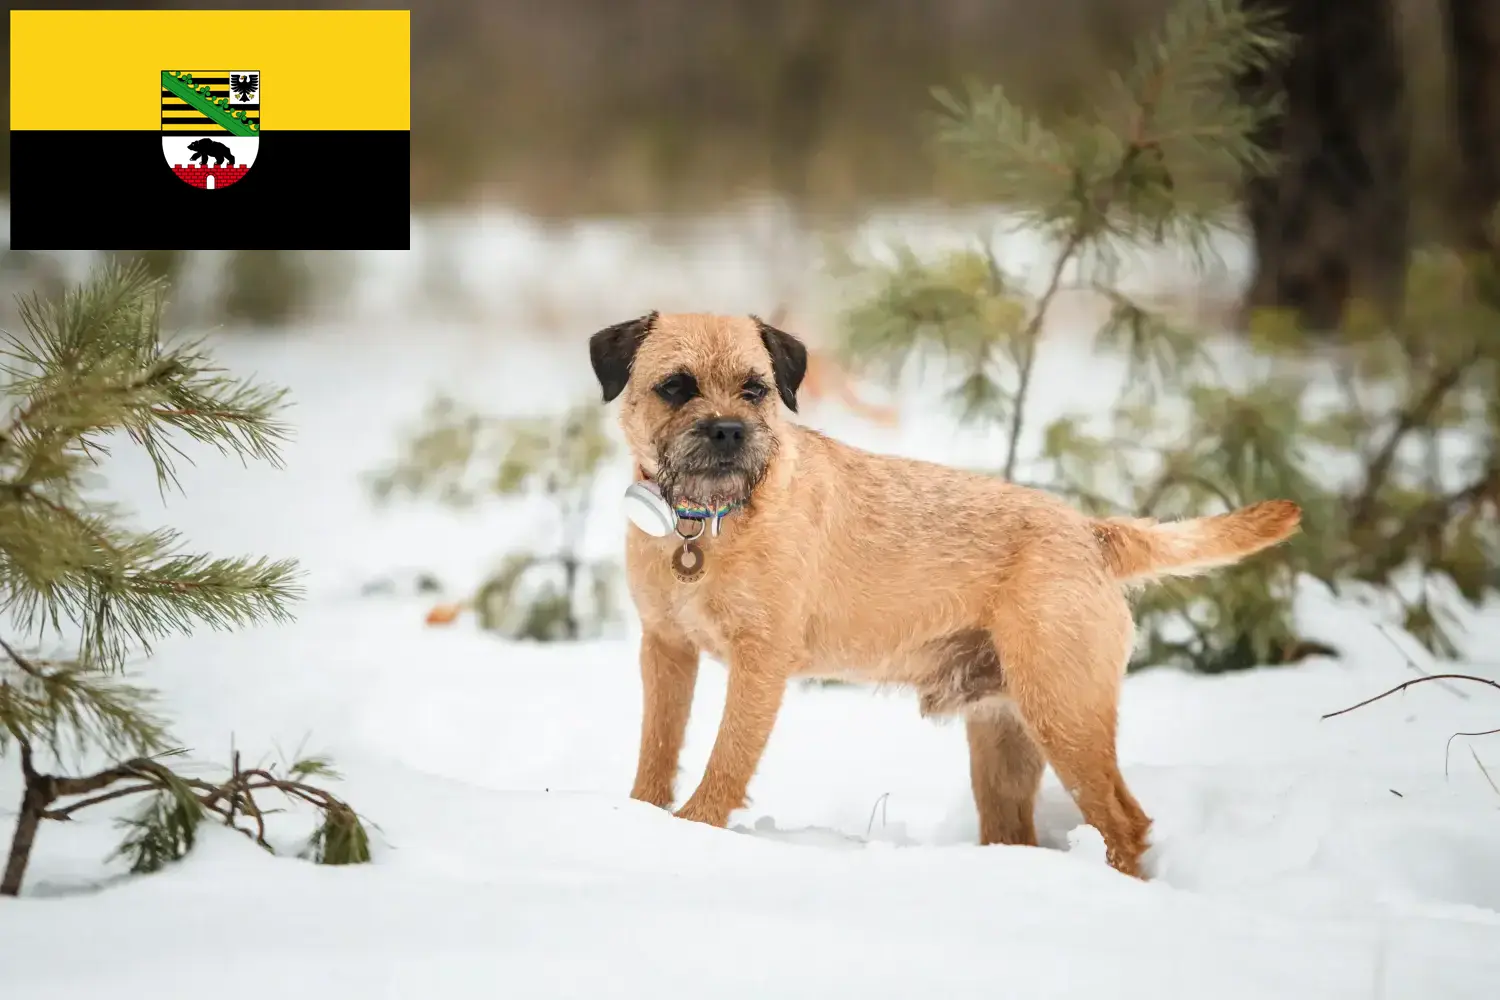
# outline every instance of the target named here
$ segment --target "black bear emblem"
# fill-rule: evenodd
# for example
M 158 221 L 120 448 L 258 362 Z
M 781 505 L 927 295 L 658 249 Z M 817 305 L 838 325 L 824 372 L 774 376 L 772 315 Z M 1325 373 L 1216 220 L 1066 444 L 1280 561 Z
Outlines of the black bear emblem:
M 201 138 L 189 144 L 188 148 L 194 151 L 189 160 L 201 160 L 206 167 L 209 157 L 214 158 L 216 167 L 223 165 L 226 159 L 232 167 L 236 162 L 232 151 L 227 145 L 208 138 Z

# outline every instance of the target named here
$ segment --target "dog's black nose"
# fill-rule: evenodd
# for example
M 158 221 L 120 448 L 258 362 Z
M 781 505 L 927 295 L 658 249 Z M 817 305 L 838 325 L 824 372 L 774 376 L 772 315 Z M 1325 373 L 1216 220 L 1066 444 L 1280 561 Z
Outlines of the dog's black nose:
M 713 450 L 721 454 L 729 454 L 739 449 L 743 442 L 747 425 L 741 420 L 730 418 L 712 418 L 700 422 L 698 426 L 699 433 L 708 441 Z

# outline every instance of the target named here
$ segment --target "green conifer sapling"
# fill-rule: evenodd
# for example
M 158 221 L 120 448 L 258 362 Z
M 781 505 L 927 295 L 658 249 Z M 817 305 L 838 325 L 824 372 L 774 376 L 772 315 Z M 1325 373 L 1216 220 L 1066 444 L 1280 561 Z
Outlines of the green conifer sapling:
M 25 297 L 20 303 L 24 332 L 0 338 L 0 757 L 17 758 L 25 786 L 0 888 L 0 895 L 17 895 L 42 821 L 64 821 L 91 805 L 145 795 L 145 806 L 121 821 L 130 832 L 119 850 L 135 872 L 153 871 L 191 849 L 199 821 L 211 814 L 270 850 L 257 792 L 272 791 L 316 807 L 323 819 L 307 850 L 318 862 L 345 863 L 369 860 L 368 838 L 361 820 L 348 805 L 309 781 L 334 774 L 322 758 L 299 760 L 285 768 L 243 767 L 235 753 L 229 776 L 218 782 L 179 776 L 167 763 L 180 754 L 153 705 L 155 693 L 121 676 L 132 653 L 150 654 L 153 641 L 200 626 L 222 629 L 287 618 L 287 605 L 298 595 L 294 562 L 215 557 L 187 552 L 175 530 L 133 530 L 117 507 L 91 495 L 89 481 L 100 459 L 122 440 L 143 449 L 154 463 L 161 490 L 172 488 L 184 438 L 212 446 L 224 454 L 274 463 L 288 428 L 278 419 L 285 393 L 225 376 L 197 343 L 165 344 L 159 333 L 165 286 L 143 263 L 115 263 L 57 298 Z M 74 647 L 67 657 L 43 656 L 24 647 L 50 638 Z M 108 763 L 73 774 L 87 759 Z

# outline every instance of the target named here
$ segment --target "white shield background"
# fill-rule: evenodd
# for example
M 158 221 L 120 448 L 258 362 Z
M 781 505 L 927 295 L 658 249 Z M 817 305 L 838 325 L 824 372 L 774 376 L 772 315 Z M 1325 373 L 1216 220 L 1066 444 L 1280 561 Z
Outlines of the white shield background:
M 193 152 L 188 145 L 203 136 L 162 134 L 163 153 L 170 166 L 194 166 L 201 162 L 192 160 Z M 212 140 L 226 146 L 233 152 L 237 166 L 249 167 L 255 162 L 259 141 L 259 136 L 244 137 L 222 134 L 209 136 Z M 207 162 L 211 168 L 216 163 L 211 156 Z M 228 166 L 227 160 L 223 166 Z

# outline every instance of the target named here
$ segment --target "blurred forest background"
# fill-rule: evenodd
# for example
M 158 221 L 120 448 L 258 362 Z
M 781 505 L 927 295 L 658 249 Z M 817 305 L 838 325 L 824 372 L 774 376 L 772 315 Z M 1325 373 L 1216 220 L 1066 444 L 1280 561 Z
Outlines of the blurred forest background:
M 412 10 L 412 194 L 417 213 L 500 205 L 548 223 L 590 217 L 685 217 L 770 198 L 802 225 L 838 226 L 877 206 L 939 203 L 950 206 L 1004 201 L 987 179 L 932 154 L 931 90 L 975 80 L 1003 86 L 1018 103 L 1049 118 L 1088 115 L 1110 75 L 1127 67 L 1134 43 L 1170 9 L 1168 0 L 688 0 L 433 0 Z M 1252 6 L 1286 8 L 1291 25 L 1306 36 L 1298 87 L 1303 123 L 1288 130 L 1289 147 L 1330 149 L 1298 168 L 1303 177 L 1323 176 L 1322 203 L 1346 199 L 1322 237 L 1299 237 L 1303 249 L 1331 238 L 1363 254 L 1346 281 L 1373 295 L 1400 290 L 1402 251 L 1430 240 L 1475 242 L 1500 178 L 1496 160 L 1500 78 L 1500 18 L 1491 0 L 1255 0 Z M 1327 326 L 1347 292 L 1344 278 L 1259 275 L 1250 293 L 1258 304 L 1294 304 Z M 245 260 L 251 290 L 282 280 L 295 286 L 297 265 Z M 1478 135 L 1453 113 L 1470 107 L 1486 125 Z M 1307 216 L 1309 206 L 1284 198 L 1283 215 Z M 8 180 L 8 143 L 0 155 L 0 181 Z M 162 7 L 232 7 L 167 0 Z M 1252 202 L 1251 221 L 1275 210 Z M 41 2 L 32 6 L 87 8 L 90 4 Z
M 1050 119 L 1089 114 L 1111 74 L 1127 67 L 1134 43 L 1168 11 L 1170 0 L 816 0 L 431 0 L 412 10 L 412 194 L 418 213 L 498 204 L 548 223 L 592 217 L 685 217 L 768 198 L 789 211 L 798 225 L 838 226 L 879 205 L 993 203 L 1007 197 L 984 178 L 931 153 L 932 87 L 959 87 L 970 79 L 1003 86 L 1018 103 Z M 1434 239 L 1475 242 L 1500 178 L 1500 168 L 1474 164 L 1496 158 L 1495 119 L 1500 102 L 1500 19 L 1491 0 L 1255 0 L 1252 6 L 1286 8 L 1290 25 L 1306 36 L 1298 83 L 1300 113 L 1286 140 L 1309 187 L 1336 218 L 1283 197 L 1281 230 L 1310 215 L 1325 236 L 1301 236 L 1285 257 L 1331 239 L 1358 250 L 1364 260 L 1342 263 L 1348 276 L 1257 274 L 1250 294 L 1257 304 L 1292 304 L 1328 326 L 1349 289 L 1389 297 L 1399 292 L 1404 248 Z M 250 287 L 296 278 L 274 262 L 253 261 Z M 1470 107 L 1486 125 L 1479 135 L 1453 112 Z M 1275 214 L 1263 189 L 1252 223 Z M 231 7 L 169 0 L 163 7 Z M 1323 261 L 1303 261 L 1301 271 L 1325 271 Z M 1296 151 L 1329 147 L 1312 162 Z
M 750 194 L 776 193 L 813 211 L 852 212 L 876 202 L 992 197 L 932 158 L 923 116 L 932 111 L 930 87 L 960 85 L 968 76 L 1007 87 L 1023 104 L 1056 113 L 1085 113 L 1108 71 L 1122 69 L 1139 34 L 1159 22 L 1170 0 L 631 0 L 430 0 L 412 7 L 413 195 L 417 207 L 494 199 L 535 214 L 558 217 L 713 209 Z M 1414 130 L 1412 179 L 1423 227 L 1440 227 L 1457 161 L 1447 112 L 1445 21 L 1440 0 L 1391 0 L 1407 72 Z M 157 7 L 224 8 L 256 5 L 164 0 Z M 331 2 L 319 7 L 400 8 L 401 4 Z M 1353 11 L 1374 6 L 1367 0 L 1312 5 Z M 36 2 L 28 8 L 89 8 L 108 4 Z

